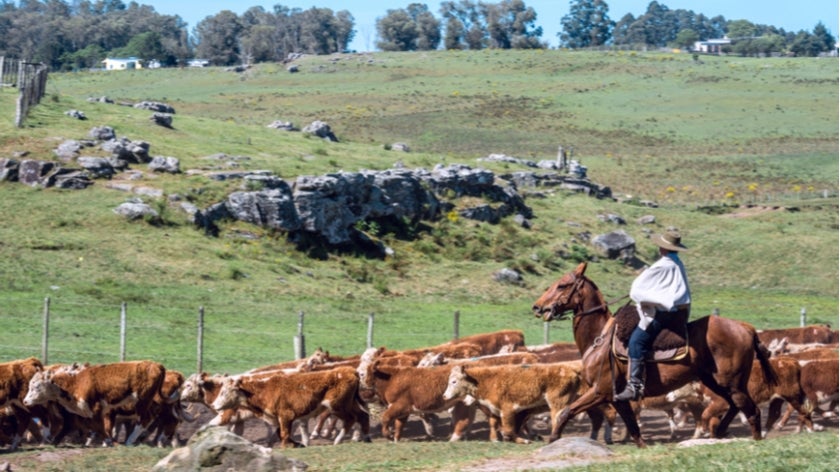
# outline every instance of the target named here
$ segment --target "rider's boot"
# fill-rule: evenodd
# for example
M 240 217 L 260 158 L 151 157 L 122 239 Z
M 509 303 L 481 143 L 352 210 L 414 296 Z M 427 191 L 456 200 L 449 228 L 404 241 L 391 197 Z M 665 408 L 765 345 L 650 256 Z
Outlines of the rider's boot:
M 617 401 L 633 401 L 638 400 L 643 396 L 644 388 L 644 378 L 645 363 L 644 359 L 635 359 L 631 358 L 629 362 L 628 372 L 629 376 L 625 389 L 621 392 L 615 395 L 614 400 Z

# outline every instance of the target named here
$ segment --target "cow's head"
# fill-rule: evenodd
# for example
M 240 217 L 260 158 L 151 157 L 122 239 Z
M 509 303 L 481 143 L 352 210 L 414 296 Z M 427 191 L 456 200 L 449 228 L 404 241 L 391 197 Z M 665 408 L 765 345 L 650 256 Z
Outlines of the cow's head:
M 29 406 L 44 404 L 50 401 L 54 401 L 59 398 L 61 390 L 53 381 L 53 373 L 50 371 L 41 371 L 35 373 L 30 380 L 27 393 L 23 401 L 24 405 Z
M 444 391 L 443 396 L 444 400 L 451 400 L 470 396 L 474 393 L 477 386 L 475 380 L 466 373 L 464 366 L 458 365 L 452 368 L 450 372 L 446 390 Z
M 223 382 L 220 390 L 216 398 L 213 402 L 211 406 L 216 411 L 233 408 L 240 404 L 243 400 L 244 396 L 240 388 L 241 386 L 241 378 L 237 377 L 228 377 Z
M 196 373 L 191 375 L 186 379 L 184 381 L 180 389 L 180 397 L 181 401 L 192 402 L 203 402 L 204 398 L 203 384 L 207 375 L 206 373 Z

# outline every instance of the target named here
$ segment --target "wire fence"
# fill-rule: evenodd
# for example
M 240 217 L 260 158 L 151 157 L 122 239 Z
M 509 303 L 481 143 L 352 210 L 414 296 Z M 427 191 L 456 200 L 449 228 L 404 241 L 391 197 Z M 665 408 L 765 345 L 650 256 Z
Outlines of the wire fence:
M 384 346 L 395 349 L 418 348 L 440 344 L 462 336 L 504 329 L 523 329 L 528 344 L 540 344 L 561 340 L 557 334 L 550 340 L 549 324 L 518 316 L 515 328 L 469 308 L 438 314 L 423 314 L 425 328 L 417 328 L 416 316 L 397 313 L 326 313 L 323 308 L 308 306 L 312 313 L 302 310 L 271 315 L 247 313 L 251 307 L 199 306 L 192 308 L 121 304 L 102 304 L 47 298 L 41 299 L 6 298 L 0 311 L 5 329 L 0 329 L 0 362 L 34 356 L 46 363 L 90 362 L 95 364 L 127 360 L 150 359 L 182 372 L 236 372 L 307 356 L 318 346 L 340 355 L 361 354 L 367 347 Z M 252 311 L 265 313 L 264 306 Z

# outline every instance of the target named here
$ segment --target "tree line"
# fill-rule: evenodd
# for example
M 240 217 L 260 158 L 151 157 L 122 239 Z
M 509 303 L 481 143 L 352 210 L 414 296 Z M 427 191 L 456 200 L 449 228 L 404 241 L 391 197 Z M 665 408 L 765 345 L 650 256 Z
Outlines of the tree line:
M 0 56 L 45 63 L 53 70 L 76 70 L 99 67 L 106 57 L 136 57 L 145 61 L 155 59 L 165 66 L 184 65 L 188 59 L 199 57 L 219 66 L 282 60 L 293 54 L 327 54 L 347 51 L 355 35 L 355 20 L 349 11 L 314 7 L 305 10 L 277 4 L 270 11 L 260 6 L 251 7 L 240 15 L 228 10 L 206 17 L 190 31 L 180 16 L 159 14 L 150 6 L 119 0 L 0 0 Z M 746 20 L 727 20 L 721 15 L 710 17 L 683 9 L 673 10 L 653 0 L 642 15 L 625 14 L 617 21 L 610 19 L 608 3 L 603 0 L 571 0 L 568 14 L 558 19 L 562 30 L 557 35 L 561 48 L 609 47 L 668 47 L 689 48 L 697 41 L 728 36 L 732 41 L 723 52 L 742 55 L 779 54 L 814 56 L 834 49 L 836 40 L 820 21 L 812 31 L 789 32 L 775 26 L 755 24 Z M 548 48 L 541 27 L 536 26 L 537 12 L 522 0 L 503 0 L 497 3 L 468 0 L 449 0 L 441 2 L 436 15 L 427 4 L 411 3 L 404 8 L 387 9 L 376 21 L 377 48 L 384 51 L 403 51 L 447 49 L 519 49 Z

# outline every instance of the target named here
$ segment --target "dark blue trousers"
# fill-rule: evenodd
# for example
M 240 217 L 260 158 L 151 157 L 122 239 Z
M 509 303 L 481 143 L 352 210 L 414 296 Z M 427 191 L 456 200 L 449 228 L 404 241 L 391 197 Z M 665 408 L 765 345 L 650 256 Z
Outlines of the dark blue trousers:
M 651 350 L 654 339 L 662 329 L 662 325 L 657 319 L 659 312 L 652 322 L 651 322 L 646 330 L 643 330 L 637 326 L 632 333 L 628 345 L 628 354 L 631 359 L 645 359 L 648 354 Z

